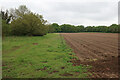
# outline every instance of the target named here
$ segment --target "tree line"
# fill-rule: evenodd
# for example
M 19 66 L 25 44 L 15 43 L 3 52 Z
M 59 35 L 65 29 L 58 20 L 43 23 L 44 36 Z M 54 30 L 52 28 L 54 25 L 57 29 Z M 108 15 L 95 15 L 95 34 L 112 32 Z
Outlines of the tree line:
M 114 24 L 113 24 L 109 26 L 88 26 L 86 27 L 82 25 L 74 26 L 75 25 L 65 24 L 59 25 L 56 23 L 52 23 L 54 24 L 49 25 L 50 29 L 49 32 L 54 33 L 54 32 L 63 33 L 70 33 L 83 32 L 98 32 L 111 33 L 120 33 L 120 28 L 119 30 L 120 25 Z
M 114 24 L 113 24 L 109 26 L 88 26 L 86 27 L 82 25 L 74 26 L 76 25 L 65 24 L 59 25 L 56 23 L 49 24 L 48 25 L 47 20 L 44 20 L 42 15 L 37 14 L 30 11 L 25 5 L 22 5 L 20 6 L 16 9 L 11 9 L 8 11 L 9 10 L 3 11 L 1 9 L 0 15 L 2 15 L 2 35 L 5 36 L 13 36 L 11 35 L 18 36 L 42 36 L 47 34 L 48 33 L 68 33 L 85 32 L 98 32 L 115 33 L 120 33 L 119 26 L 120 25 Z

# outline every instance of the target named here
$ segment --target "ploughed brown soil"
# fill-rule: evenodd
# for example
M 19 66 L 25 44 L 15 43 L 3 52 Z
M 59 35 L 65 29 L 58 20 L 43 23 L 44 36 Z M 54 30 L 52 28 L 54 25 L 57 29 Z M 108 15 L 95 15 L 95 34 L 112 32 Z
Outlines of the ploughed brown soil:
M 66 41 L 67 44 L 72 48 L 73 48 L 73 49 L 76 54 L 77 57 L 78 55 L 79 60 L 72 60 L 73 66 L 76 66 L 82 64 L 86 65 L 90 65 L 93 67 L 88 71 L 92 73 L 92 76 L 89 76 L 89 78 L 118 78 L 118 34 L 106 33 L 62 33 L 59 35 L 62 35 Z

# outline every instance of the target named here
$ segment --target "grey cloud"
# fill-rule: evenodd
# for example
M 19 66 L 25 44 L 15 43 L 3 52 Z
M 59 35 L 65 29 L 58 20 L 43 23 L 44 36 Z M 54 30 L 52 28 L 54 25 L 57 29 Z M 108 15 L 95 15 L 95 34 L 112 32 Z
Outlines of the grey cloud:
M 2 0 L 2 4 L 0 2 L 0 5 L 3 5 L 6 8 L 12 7 L 17 7 L 21 4 L 24 4 L 28 6 L 31 10 L 31 11 L 42 14 L 46 20 L 47 18 L 47 20 L 52 23 L 55 22 L 60 23 L 58 24 L 68 23 L 76 25 L 82 24 L 87 25 L 98 25 L 100 24 L 109 25 L 113 23 L 117 23 L 117 18 L 118 10 L 117 5 L 118 0 L 102 0 L 98 1 L 94 0 L 84 0 L 86 1 L 78 0 L 35 0 L 37 1 L 31 0 L 27 0 L 23 2 L 20 1 L 22 0 L 14 0 L 13 2 L 10 0 L 8 4 L 7 0 Z M 7 3 L 7 7 L 6 5 Z
M 66 22 L 68 21 L 69 23 L 69 21 L 73 22 L 71 21 L 75 22 L 74 21 L 78 22 L 77 20 L 81 21 L 83 20 L 85 21 L 89 19 L 89 20 L 93 21 L 97 22 L 95 21 L 102 22 L 108 22 L 112 20 L 117 19 L 117 5 L 113 5 L 113 3 L 111 2 L 96 2 L 80 3 L 81 2 L 77 3 L 73 2 L 75 3 L 69 3 L 59 2 L 61 3 L 56 3 L 55 7 L 54 5 L 49 6 L 52 8 L 50 10 L 52 14 L 53 11 L 53 15 L 51 16 L 56 17 L 60 17 L 58 16 L 63 17 L 65 18 L 61 19 Z M 60 20 L 59 22 L 62 20 L 58 18 Z M 76 24 L 82 23 L 80 22 Z M 111 24 L 113 23 L 108 23 Z
M 90 13 L 88 14 L 93 13 L 99 12 L 104 8 L 106 8 L 104 7 L 110 5 L 106 2 L 91 2 L 85 3 L 81 2 L 77 3 L 79 2 L 69 3 L 59 2 L 61 3 L 57 3 L 56 6 L 52 6 L 53 8 L 53 10 L 58 11 L 65 11 L 72 12 L 70 11 L 74 12 L 85 13 Z
M 108 15 L 110 15 L 109 18 L 111 16 L 112 17 L 111 15 L 112 15 L 115 16 L 117 15 L 113 15 L 117 13 L 117 7 L 116 9 L 108 7 L 112 5 L 111 4 L 106 2 L 96 2 L 82 3 L 65 3 L 61 2 L 63 3 L 57 3 L 57 5 L 56 6 L 52 6 L 51 12 L 56 11 L 57 14 L 61 13 L 62 14 L 68 16 L 69 15 L 75 17 L 75 16 L 78 17 L 83 17 L 81 16 L 86 17 L 88 16 L 88 18 L 92 18 L 96 19 L 99 18 L 103 18 L 107 17 L 107 14 Z M 112 10 L 109 10 L 110 9 Z M 95 17 L 97 18 L 94 18 Z

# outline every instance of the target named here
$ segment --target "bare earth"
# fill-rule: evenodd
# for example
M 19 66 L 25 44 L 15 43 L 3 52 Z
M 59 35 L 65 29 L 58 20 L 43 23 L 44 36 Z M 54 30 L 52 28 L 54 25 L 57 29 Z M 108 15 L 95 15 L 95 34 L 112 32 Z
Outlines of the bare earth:
M 89 65 L 93 66 L 92 69 L 89 70 L 89 72 L 93 73 L 91 77 L 90 75 L 89 78 L 118 78 L 118 34 L 106 33 L 63 33 L 59 34 L 62 35 L 66 41 L 67 44 L 72 48 L 73 48 L 74 52 L 75 52 L 79 59 L 80 60 L 73 61 L 73 62 L 75 66 L 80 64 Z

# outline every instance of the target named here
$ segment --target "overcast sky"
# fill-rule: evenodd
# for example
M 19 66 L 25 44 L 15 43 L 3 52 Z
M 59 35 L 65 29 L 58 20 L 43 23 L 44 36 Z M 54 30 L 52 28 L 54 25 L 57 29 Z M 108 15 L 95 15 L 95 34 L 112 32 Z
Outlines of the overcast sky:
M 110 25 L 114 23 L 118 24 L 118 1 L 120 0 L 0 0 L 0 8 L 5 9 L 3 10 L 13 8 L 18 8 L 19 5 L 25 5 L 33 12 L 38 13 L 42 15 L 43 15 L 44 19 L 45 19 L 50 23 L 66 24 L 79 25 L 86 25 L 84 26 L 92 25 L 90 26 L 99 25 Z

